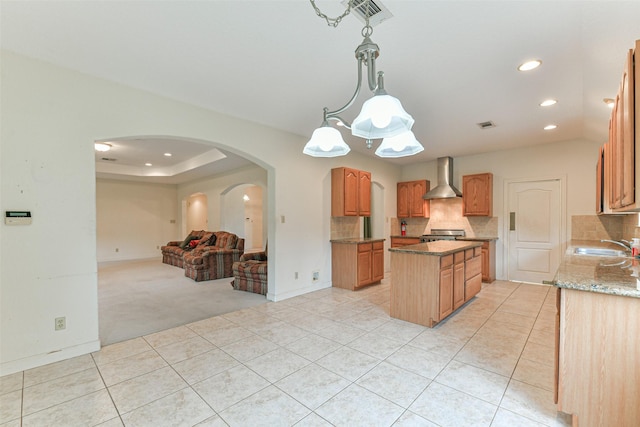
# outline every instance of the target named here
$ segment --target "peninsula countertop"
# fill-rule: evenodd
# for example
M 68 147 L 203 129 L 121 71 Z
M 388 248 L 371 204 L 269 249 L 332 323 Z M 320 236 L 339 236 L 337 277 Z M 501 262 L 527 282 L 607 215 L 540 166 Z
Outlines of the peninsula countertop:
M 435 241 L 388 249 L 390 252 L 403 253 L 407 253 L 442 256 L 463 250 L 482 246 L 482 242 L 478 241 L 441 240 Z
M 610 257 L 574 254 L 575 247 L 610 248 L 620 249 L 620 247 L 609 243 L 602 243 L 597 240 L 572 240 L 569 245 L 554 279 L 555 287 L 629 297 L 640 298 L 640 259 L 635 259 L 631 257 Z

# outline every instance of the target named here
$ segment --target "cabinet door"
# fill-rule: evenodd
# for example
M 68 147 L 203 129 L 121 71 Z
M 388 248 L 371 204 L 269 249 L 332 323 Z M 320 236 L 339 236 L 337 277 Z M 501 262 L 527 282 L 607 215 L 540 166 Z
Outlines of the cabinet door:
M 410 217 L 429 217 L 430 214 L 429 209 L 429 201 L 422 198 L 429 190 L 429 181 L 423 180 L 413 181 L 409 183 L 410 189 L 410 195 L 409 199 L 410 203 Z
M 463 262 L 455 264 L 453 268 L 453 310 L 454 310 L 463 305 L 465 301 L 465 270 L 464 259 Z
M 372 245 L 370 242 L 365 244 L 358 244 L 358 267 L 357 265 L 358 275 L 357 286 L 360 287 L 372 283 Z
M 383 242 L 373 242 L 372 263 L 372 282 L 374 283 L 380 281 L 384 278 L 384 257 Z
M 633 50 L 629 50 L 628 52 L 621 84 L 621 111 L 619 111 L 620 119 L 619 123 L 620 127 L 618 136 L 621 144 L 622 152 L 622 171 L 621 184 L 622 188 L 621 199 L 621 207 L 632 205 L 635 201 L 635 170 L 634 166 L 635 160 L 634 117 L 634 89 L 632 81 L 633 77 Z
M 358 198 L 359 171 L 354 169 L 345 168 L 344 185 L 344 216 L 357 216 L 359 211 L 358 206 L 359 199 Z
M 410 196 L 409 183 L 405 182 L 398 182 L 397 185 L 397 218 L 406 218 L 410 217 L 410 209 L 409 211 L 410 203 Z
M 490 251 L 488 242 L 483 244 L 481 257 L 482 263 L 482 281 L 491 282 L 490 271 L 491 271 L 490 266 Z
M 492 173 L 485 173 L 483 174 L 467 175 L 463 177 L 463 216 L 492 216 Z
M 358 171 L 358 216 L 371 216 L 371 173 L 364 171 Z
M 439 317 L 438 322 L 453 312 L 453 267 L 450 266 L 440 270 L 439 297 Z

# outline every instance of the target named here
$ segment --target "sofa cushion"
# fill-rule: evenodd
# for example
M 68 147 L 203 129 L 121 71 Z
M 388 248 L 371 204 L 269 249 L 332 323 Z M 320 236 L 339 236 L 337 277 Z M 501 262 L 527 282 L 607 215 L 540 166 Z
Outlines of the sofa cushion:
M 226 232 L 216 232 L 217 240 L 215 244 L 216 247 L 224 249 L 235 249 L 237 245 L 238 241 L 238 236 L 232 233 Z

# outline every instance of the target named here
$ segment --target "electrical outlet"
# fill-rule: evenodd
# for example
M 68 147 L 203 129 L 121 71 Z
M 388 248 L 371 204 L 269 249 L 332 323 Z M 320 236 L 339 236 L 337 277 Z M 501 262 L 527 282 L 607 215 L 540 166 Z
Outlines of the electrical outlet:
M 295 272 L 294 275 L 295 280 L 299 279 L 298 278 L 298 272 Z
M 55 331 L 67 329 L 66 328 L 66 317 L 57 317 L 59 318 L 55 318 Z
M 312 280 L 313 282 L 317 282 L 319 279 L 319 271 L 313 271 L 312 276 Z

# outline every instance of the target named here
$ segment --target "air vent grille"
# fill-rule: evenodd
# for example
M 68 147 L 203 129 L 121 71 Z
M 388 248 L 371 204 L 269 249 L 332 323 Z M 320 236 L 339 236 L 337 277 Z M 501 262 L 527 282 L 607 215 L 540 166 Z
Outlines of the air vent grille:
M 367 12 L 369 16 L 369 24 L 373 27 L 390 18 L 393 16 L 385 6 L 379 0 L 375 1 L 371 0 L 352 0 L 352 12 L 361 22 L 366 23 Z M 349 4 L 349 0 L 343 0 L 342 3 L 345 7 Z
M 110 162 L 114 162 L 118 160 L 116 158 L 102 157 L 101 160 Z
M 497 127 L 496 126 L 492 121 L 484 121 L 486 122 L 477 123 L 477 124 L 481 129 L 485 129 Z

